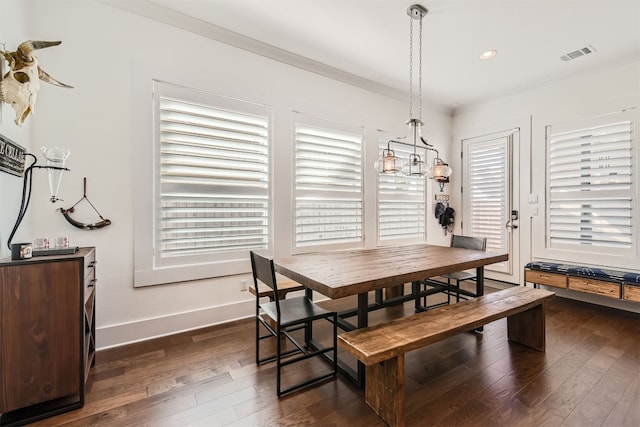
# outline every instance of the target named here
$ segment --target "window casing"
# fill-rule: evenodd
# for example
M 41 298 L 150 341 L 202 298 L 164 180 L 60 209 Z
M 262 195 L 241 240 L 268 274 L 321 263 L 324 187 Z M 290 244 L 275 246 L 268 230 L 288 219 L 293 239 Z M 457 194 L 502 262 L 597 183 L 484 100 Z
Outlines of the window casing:
M 633 180 L 634 159 L 633 154 L 633 110 L 620 112 L 573 122 L 546 126 L 547 152 L 547 248 L 596 253 L 603 252 L 609 254 L 625 256 L 634 255 L 635 240 L 633 208 L 637 202 L 635 198 L 637 184 Z
M 243 272 L 249 250 L 267 249 L 269 245 L 270 221 L 269 149 L 271 107 L 215 95 L 159 81 L 153 81 L 154 150 L 153 217 L 153 270 L 163 270 L 184 267 L 187 272 L 182 280 L 189 280 Z M 206 273 L 190 267 L 203 264 L 214 265 Z M 168 275 L 167 282 L 176 281 L 172 275 Z
M 294 165 L 295 175 L 294 252 L 300 253 L 320 249 L 334 249 L 361 246 L 363 241 L 363 146 L 364 132 L 362 126 L 352 126 L 319 119 L 299 113 L 294 113 L 294 136 L 295 152 Z
M 425 177 L 379 174 L 377 179 L 378 191 L 378 239 L 381 244 L 387 244 L 413 242 L 421 242 L 425 240 L 425 215 L 426 195 Z M 407 158 L 413 153 L 413 148 L 396 144 L 392 147 L 398 157 Z M 379 141 L 379 156 L 387 147 L 387 141 Z M 426 160 L 426 153 L 420 152 L 421 157 Z

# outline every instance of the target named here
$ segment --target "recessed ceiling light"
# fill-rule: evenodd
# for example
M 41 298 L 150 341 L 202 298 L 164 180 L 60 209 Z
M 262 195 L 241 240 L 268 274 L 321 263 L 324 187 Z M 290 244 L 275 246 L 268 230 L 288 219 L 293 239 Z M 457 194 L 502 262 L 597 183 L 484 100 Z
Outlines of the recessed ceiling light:
M 491 59 L 496 56 L 497 52 L 496 50 L 489 50 L 480 54 L 480 59 L 484 60 L 488 60 Z

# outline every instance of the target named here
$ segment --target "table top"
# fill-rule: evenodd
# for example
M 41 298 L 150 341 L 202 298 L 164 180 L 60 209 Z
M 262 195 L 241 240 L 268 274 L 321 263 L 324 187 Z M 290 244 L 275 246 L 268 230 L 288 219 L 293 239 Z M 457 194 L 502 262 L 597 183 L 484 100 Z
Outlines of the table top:
M 331 298 L 340 298 L 392 286 L 463 270 L 470 269 L 508 260 L 508 254 L 422 244 L 370 249 L 347 250 L 309 253 L 273 260 L 277 272 L 298 282 L 311 289 Z

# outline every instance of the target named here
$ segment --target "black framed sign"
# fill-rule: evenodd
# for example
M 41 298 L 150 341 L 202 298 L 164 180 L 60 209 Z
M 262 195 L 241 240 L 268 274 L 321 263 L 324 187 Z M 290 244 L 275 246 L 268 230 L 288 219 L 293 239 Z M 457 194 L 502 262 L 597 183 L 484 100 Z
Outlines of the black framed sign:
M 2 171 L 17 176 L 22 176 L 24 170 L 26 149 L 3 135 L 0 133 L 0 171 Z

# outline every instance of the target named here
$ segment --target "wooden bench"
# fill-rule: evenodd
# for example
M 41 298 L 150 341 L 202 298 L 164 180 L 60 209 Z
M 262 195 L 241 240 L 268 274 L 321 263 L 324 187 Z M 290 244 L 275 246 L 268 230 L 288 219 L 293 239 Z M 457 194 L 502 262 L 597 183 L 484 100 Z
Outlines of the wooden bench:
M 490 322 L 506 317 L 508 328 L 508 339 L 541 351 L 545 351 L 545 302 L 554 297 L 555 293 L 545 290 L 522 287 L 513 287 L 470 300 L 420 313 L 390 322 L 352 331 L 339 335 L 339 345 L 366 365 L 365 382 L 365 402 L 390 426 L 404 426 L 404 357 L 405 353 L 442 340 L 460 333 L 474 330 Z
M 525 276 L 525 287 L 527 282 L 534 284 L 560 288 L 602 296 L 618 300 L 640 303 L 640 273 L 594 267 L 546 262 L 531 262 L 526 265 L 524 270 Z
M 277 282 L 278 292 L 278 296 L 277 296 L 279 300 L 285 299 L 287 293 L 289 292 L 303 290 L 305 289 L 303 285 L 299 283 L 292 280 L 288 279 L 278 274 L 276 278 Z M 272 302 L 274 299 L 273 290 L 263 283 L 258 281 L 258 287 L 257 291 L 259 297 L 268 297 Z M 249 291 L 254 295 L 256 295 L 256 290 L 253 286 L 249 286 Z

